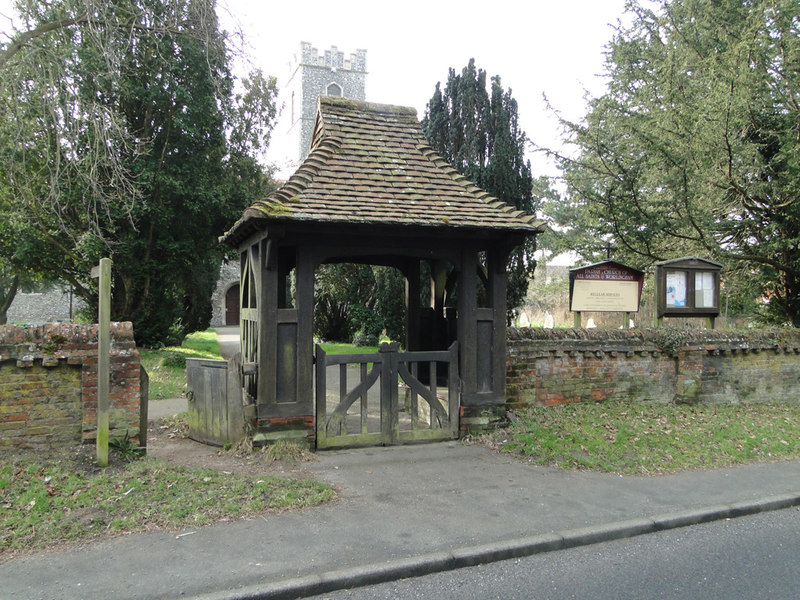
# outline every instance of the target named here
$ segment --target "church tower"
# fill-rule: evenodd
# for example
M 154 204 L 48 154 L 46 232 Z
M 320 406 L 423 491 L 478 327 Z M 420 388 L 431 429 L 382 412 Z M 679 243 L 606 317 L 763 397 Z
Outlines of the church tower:
M 288 94 L 285 110 L 290 113 L 289 118 L 290 122 L 289 135 L 297 139 L 299 161 L 303 160 L 308 154 L 316 114 L 317 98 L 322 95 L 335 96 L 365 101 L 366 50 L 357 50 L 346 58 L 344 53 L 335 46 L 321 54 L 310 43 L 301 42 L 299 54 L 295 55 L 290 70 L 290 77 L 286 86 Z

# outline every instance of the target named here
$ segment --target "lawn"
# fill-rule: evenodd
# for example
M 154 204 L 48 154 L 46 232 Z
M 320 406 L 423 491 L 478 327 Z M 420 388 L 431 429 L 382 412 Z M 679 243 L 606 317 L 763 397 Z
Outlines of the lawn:
M 358 353 L 365 354 L 378 352 L 379 348 L 378 346 L 356 346 L 350 343 L 332 342 L 325 342 L 320 344 L 324 351 L 328 354 L 343 354 Z
M 180 347 L 168 347 L 160 349 L 140 349 L 140 359 L 150 378 L 149 398 L 154 400 L 181 397 L 185 393 L 186 385 L 185 367 L 187 358 L 222 359 L 216 333 L 212 328 L 202 332 L 198 332 L 188 335 Z M 358 347 L 350 343 L 326 342 L 321 345 L 327 354 L 361 353 L 374 353 L 378 351 L 378 346 Z
M 156 529 L 178 529 L 237 519 L 266 512 L 307 507 L 332 500 L 336 496 L 330 485 L 318 481 L 261 475 L 256 476 L 184 467 L 149 458 L 128 462 L 118 456 L 106 470 L 94 467 L 91 448 L 82 447 L 47 453 L 49 460 L 43 459 L 44 453 L 18 452 L 0 454 L 0 556 L 18 551 L 51 548 L 67 542 L 85 541 L 111 535 Z
M 149 394 L 150 399 L 180 398 L 184 393 L 186 384 L 185 367 L 187 358 L 197 358 L 222 359 L 216 333 L 212 328 L 208 330 L 191 334 L 186 338 L 180 347 L 168 347 L 160 349 L 140 349 L 140 359 L 148 374 L 150 383 Z
M 754 462 L 800 458 L 800 406 L 793 404 L 768 404 L 684 405 L 611 401 L 603 403 L 577 403 L 546 407 L 533 407 L 520 411 L 518 423 L 490 438 L 504 452 L 519 455 L 537 465 L 641 475 L 658 474 L 701 468 L 714 468 Z

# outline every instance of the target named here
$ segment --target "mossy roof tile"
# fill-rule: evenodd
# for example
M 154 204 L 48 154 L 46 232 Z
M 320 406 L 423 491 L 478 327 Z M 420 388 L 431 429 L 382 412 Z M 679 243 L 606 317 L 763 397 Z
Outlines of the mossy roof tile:
M 525 214 L 489 195 L 456 171 L 428 146 L 414 109 L 321 96 L 318 106 L 317 122 L 309 155 L 284 185 L 265 199 L 255 202 L 222 239 L 234 245 L 251 230 L 245 225 L 249 220 L 370 223 L 378 225 L 405 225 L 496 230 L 533 233 L 541 232 L 541 224 Z

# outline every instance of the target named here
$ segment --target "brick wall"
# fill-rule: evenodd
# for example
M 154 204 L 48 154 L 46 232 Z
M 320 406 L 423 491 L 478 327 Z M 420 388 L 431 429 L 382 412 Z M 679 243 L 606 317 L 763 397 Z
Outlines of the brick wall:
M 70 444 L 94 439 L 96 431 L 97 391 L 97 354 L 98 334 L 96 325 L 47 324 L 27 327 L 0 326 L 0 446 L 31 448 Z M 110 390 L 110 425 L 112 437 L 137 436 L 139 429 L 140 383 L 141 372 L 139 355 L 134 342 L 131 323 L 111 323 Z
M 800 398 L 800 332 L 790 329 L 763 330 L 740 332 L 670 329 L 603 330 L 530 328 L 508 330 L 507 393 L 510 406 L 530 404 L 547 405 L 560 403 L 620 399 L 659 402 L 716 403 L 742 401 L 780 401 Z

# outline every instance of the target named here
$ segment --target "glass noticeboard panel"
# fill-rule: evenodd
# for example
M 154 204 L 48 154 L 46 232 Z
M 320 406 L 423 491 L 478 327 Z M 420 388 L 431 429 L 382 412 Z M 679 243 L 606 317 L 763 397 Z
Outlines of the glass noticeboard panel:
M 716 304 L 714 294 L 715 296 L 714 274 L 710 272 L 697 272 L 695 275 L 695 308 L 713 308 Z
M 687 273 L 683 271 L 666 272 L 666 303 L 667 307 L 687 307 Z

